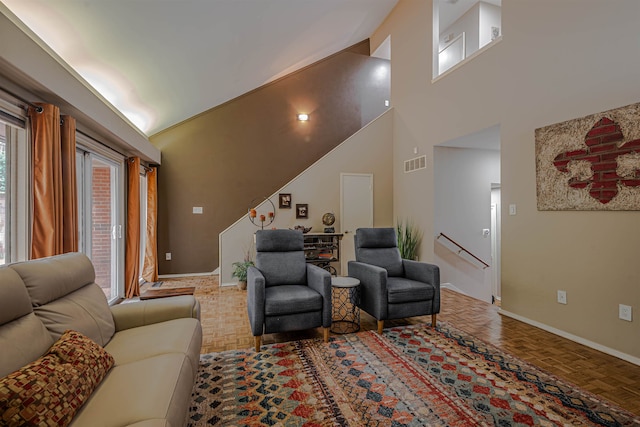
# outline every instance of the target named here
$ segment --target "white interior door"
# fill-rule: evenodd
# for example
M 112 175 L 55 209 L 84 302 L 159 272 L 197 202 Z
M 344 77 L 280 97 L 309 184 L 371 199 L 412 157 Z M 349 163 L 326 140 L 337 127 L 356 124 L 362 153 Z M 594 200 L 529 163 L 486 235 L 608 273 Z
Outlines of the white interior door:
M 355 255 L 353 237 L 356 229 L 360 227 L 373 227 L 373 174 L 341 173 L 341 213 L 340 220 L 342 233 L 344 234 L 341 246 L 341 275 L 347 275 L 347 261 L 355 259 Z
M 491 272 L 492 294 L 495 299 L 501 300 L 501 266 L 500 262 L 501 258 L 501 216 L 500 218 L 501 209 L 500 205 L 501 199 L 501 189 L 498 187 L 493 187 L 492 183 L 491 198 Z

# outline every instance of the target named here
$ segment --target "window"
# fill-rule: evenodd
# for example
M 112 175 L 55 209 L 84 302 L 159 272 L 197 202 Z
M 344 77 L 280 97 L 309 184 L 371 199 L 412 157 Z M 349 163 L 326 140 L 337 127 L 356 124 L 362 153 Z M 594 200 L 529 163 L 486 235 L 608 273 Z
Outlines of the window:
M 79 249 L 90 257 L 96 269 L 96 282 L 104 291 L 110 302 L 121 298 L 124 293 L 124 187 L 124 156 L 77 132 L 76 169 L 78 199 Z M 30 236 L 30 146 L 28 142 L 27 115 L 23 102 L 0 90 L 0 264 L 28 260 Z
M 438 77 L 458 64 L 473 57 L 487 46 L 500 39 L 501 33 L 501 0 L 471 1 L 445 0 L 435 0 L 433 4 L 434 52 L 433 78 Z
M 96 282 L 103 290 L 107 298 L 111 302 L 123 297 L 124 291 L 124 247 L 123 243 L 124 203 L 124 158 L 78 134 L 76 157 L 78 190 L 79 224 L 79 249 L 92 259 L 96 274 Z
M 28 255 L 28 172 L 27 168 L 28 162 L 28 153 L 26 141 L 26 132 L 24 128 L 24 123 L 19 120 L 12 120 L 12 125 L 0 119 L 0 265 L 18 261 L 26 260 Z
M 9 127 L 5 125 L 0 125 L 0 264 L 5 264 L 5 248 L 11 249 L 7 241 L 8 233 L 7 227 L 10 223 L 10 218 L 8 206 L 9 181 L 8 177 L 9 173 L 7 162 L 7 131 L 10 131 Z

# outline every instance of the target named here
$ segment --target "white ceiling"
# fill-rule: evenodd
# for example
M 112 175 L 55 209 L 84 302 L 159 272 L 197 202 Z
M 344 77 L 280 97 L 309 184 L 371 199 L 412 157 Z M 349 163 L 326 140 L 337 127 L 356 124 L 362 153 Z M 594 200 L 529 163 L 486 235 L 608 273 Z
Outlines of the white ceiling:
M 64 61 L 145 134 L 149 136 L 370 37 L 399 0 L 0 0 L 10 10 Z M 439 4 L 440 28 L 446 28 L 474 5 L 479 0 L 441 0 Z M 390 57 L 390 44 L 387 40 L 374 55 Z M 483 0 L 500 6 L 502 0 Z
M 370 37 L 399 0 L 25 0 L 1 0 L 4 4 L 42 40 L 144 133 L 151 135 Z

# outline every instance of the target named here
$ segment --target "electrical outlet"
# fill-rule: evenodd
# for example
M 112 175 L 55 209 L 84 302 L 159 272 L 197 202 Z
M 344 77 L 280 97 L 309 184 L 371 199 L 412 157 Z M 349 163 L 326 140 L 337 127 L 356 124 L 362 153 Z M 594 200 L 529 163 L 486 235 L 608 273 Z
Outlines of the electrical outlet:
M 165 255 L 165 259 L 168 261 L 172 259 L 172 257 L 171 253 L 166 253 Z
M 632 307 L 627 305 L 619 304 L 619 319 L 620 319 L 631 322 L 632 320 Z
M 567 296 L 566 291 L 560 290 L 558 290 L 557 293 L 557 302 L 561 304 L 567 304 Z

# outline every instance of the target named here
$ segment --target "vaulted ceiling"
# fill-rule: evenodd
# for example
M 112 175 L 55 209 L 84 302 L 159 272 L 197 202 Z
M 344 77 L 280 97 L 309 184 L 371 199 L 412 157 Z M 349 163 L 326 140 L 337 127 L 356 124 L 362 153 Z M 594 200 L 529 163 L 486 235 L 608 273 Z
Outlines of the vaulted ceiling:
M 146 135 L 151 135 L 370 37 L 399 0 L 81 0 L 1 0 L 5 5 L 38 37 Z

